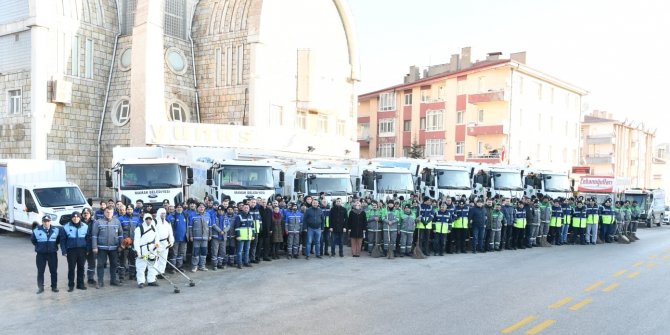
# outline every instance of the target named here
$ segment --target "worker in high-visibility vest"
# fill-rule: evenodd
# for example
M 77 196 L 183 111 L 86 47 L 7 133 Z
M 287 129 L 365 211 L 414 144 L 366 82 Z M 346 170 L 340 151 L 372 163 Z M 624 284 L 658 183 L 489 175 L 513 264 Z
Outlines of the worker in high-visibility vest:
M 549 234 L 551 244 L 556 245 L 563 245 L 561 238 L 561 232 L 563 224 L 564 215 L 559 198 L 553 200 L 553 205 L 551 208 L 551 212 Z
M 612 199 L 608 198 L 599 209 L 599 216 L 601 227 L 601 238 L 604 242 L 609 243 L 613 242 L 614 235 L 615 231 L 615 223 L 614 214 L 613 210 L 611 206 L 611 200 Z
M 249 208 L 249 212 L 253 218 L 253 224 L 255 235 L 256 236 L 259 234 L 261 226 L 261 221 L 262 219 L 260 213 L 261 207 L 258 203 L 256 199 L 251 198 L 248 200 Z M 250 242 L 249 255 L 252 263 L 259 263 L 260 260 L 257 256 L 257 252 L 258 242 L 256 238 Z
M 571 215 L 573 235 L 572 244 L 580 244 L 584 245 L 588 243 L 586 243 L 585 233 L 587 225 L 587 217 L 588 215 L 583 203 L 581 200 L 578 200 L 575 207 L 572 211 Z
M 423 202 L 419 207 L 419 219 L 416 223 L 416 227 L 418 232 L 417 244 L 426 257 L 429 255 L 429 247 L 428 243 L 430 235 L 432 228 L 432 223 L 436 209 L 432 204 L 432 200 L 428 197 L 424 195 Z
M 460 200 L 457 206 L 454 211 L 454 217 L 452 226 L 452 230 L 455 235 L 455 253 L 466 253 L 466 245 L 465 241 L 467 237 L 468 233 L 469 221 L 469 208 L 466 204 L 464 200 Z
M 586 226 L 586 232 L 585 236 L 587 244 L 595 245 L 597 243 L 599 218 L 599 213 L 600 209 L 596 202 L 596 198 L 590 198 L 586 207 Z
M 256 232 L 254 223 L 255 219 L 253 215 L 250 212 L 249 204 L 244 204 L 242 207 L 242 212 L 237 215 L 234 226 L 238 246 L 237 249 L 237 268 L 240 269 L 244 266 L 247 267 L 251 267 L 249 256 L 251 241 L 255 240 Z
M 331 232 L 332 232 L 330 224 L 330 207 L 326 199 L 322 199 L 320 205 L 322 211 L 324 216 L 324 227 L 323 232 L 321 238 L 321 246 L 320 244 L 321 251 L 321 255 L 328 256 L 330 255 L 328 251 L 331 244 Z
M 514 214 L 513 233 L 513 240 L 514 242 L 512 246 L 512 250 L 521 249 L 525 249 L 525 232 L 527 224 L 527 216 L 525 203 L 521 200 L 517 200 L 516 206 Z
M 572 227 L 571 222 L 572 224 L 572 211 L 575 206 L 574 203 L 574 198 L 570 198 L 568 199 L 564 199 L 561 206 L 563 210 L 563 224 L 561 228 L 561 244 L 568 244 L 568 234 Z

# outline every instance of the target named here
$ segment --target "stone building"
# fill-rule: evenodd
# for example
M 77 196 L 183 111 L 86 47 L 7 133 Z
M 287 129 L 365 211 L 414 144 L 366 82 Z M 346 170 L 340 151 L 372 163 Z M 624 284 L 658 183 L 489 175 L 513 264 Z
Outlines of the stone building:
M 278 155 L 351 158 L 359 155 L 354 131 L 356 119 L 354 86 L 358 79 L 358 57 L 352 18 L 344 0 L 5 0 L 0 15 L 0 158 L 43 158 L 66 160 L 69 179 L 79 184 L 88 197 L 106 197 L 103 171 L 111 165 L 112 147 L 117 146 L 173 145 L 231 147 Z

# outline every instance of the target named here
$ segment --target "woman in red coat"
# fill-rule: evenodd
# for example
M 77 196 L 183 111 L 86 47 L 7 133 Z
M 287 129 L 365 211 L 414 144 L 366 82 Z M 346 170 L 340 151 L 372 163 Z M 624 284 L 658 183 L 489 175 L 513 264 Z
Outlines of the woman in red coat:
M 361 250 L 362 242 L 364 235 L 367 230 L 367 221 L 365 212 L 362 211 L 360 202 L 356 201 L 354 204 L 352 209 L 349 214 L 346 228 L 349 232 L 351 241 L 351 245 L 352 253 L 353 257 L 359 257 Z

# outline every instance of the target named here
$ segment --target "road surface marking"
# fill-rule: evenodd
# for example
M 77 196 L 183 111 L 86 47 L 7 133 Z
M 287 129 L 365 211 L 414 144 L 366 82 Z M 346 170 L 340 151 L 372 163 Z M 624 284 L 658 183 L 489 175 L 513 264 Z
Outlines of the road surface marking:
M 642 262 L 638 262 L 634 264 L 634 267 L 639 267 L 645 264 L 645 262 L 641 261 Z
M 654 259 L 658 258 L 658 255 L 653 255 L 648 258 L 650 259 Z
M 670 260 L 670 255 L 667 255 L 663 256 L 663 259 L 666 260 Z
M 622 270 L 618 272 L 617 272 L 612 276 L 616 277 L 619 277 L 628 271 L 626 270 Z
M 599 281 L 594 284 L 590 286 L 583 290 L 586 292 L 592 291 L 593 290 L 597 288 L 605 283 L 604 281 Z
M 552 309 L 557 309 L 563 306 L 572 301 L 575 298 L 569 297 L 562 299 L 551 305 L 549 305 L 549 308 Z
M 589 304 L 594 300 L 590 298 L 588 298 L 570 307 L 570 310 L 575 311 L 577 311 Z
M 556 323 L 556 320 L 546 320 L 532 328 L 525 334 L 529 335 L 534 335 L 538 334 L 555 323 Z
M 616 283 L 614 283 L 610 285 L 602 290 L 604 292 L 610 292 L 617 288 L 620 284 Z
M 505 328 L 502 332 L 503 334 L 507 334 L 512 332 L 532 322 L 537 319 L 537 317 L 532 315 L 525 318 L 513 325 L 507 328 Z
M 650 263 L 648 263 L 647 266 L 648 269 L 654 269 L 652 268 L 656 267 L 657 264 L 652 262 Z
M 630 279 L 632 279 L 636 277 L 641 273 L 639 272 L 634 272 L 630 274 L 627 277 Z

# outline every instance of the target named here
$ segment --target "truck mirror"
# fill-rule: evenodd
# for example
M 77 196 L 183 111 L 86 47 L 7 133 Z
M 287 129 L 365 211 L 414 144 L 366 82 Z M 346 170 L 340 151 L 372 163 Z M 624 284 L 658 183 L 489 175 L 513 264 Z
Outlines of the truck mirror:
M 109 188 L 113 188 L 113 184 L 111 180 L 107 180 L 106 183 L 106 187 Z
M 300 183 L 298 178 L 297 178 L 295 179 L 294 180 L 294 192 L 298 192 L 300 189 Z
M 440 176 L 444 175 L 444 171 L 439 171 L 437 174 Z
M 280 180 L 278 184 L 280 186 L 278 187 L 282 187 L 283 189 L 285 182 L 282 180 Z
M 187 183 L 188 185 L 192 185 L 194 183 L 194 179 L 192 178 L 187 178 Z
M 552 179 L 552 176 L 548 175 L 550 176 L 546 176 L 546 179 Z
M 89 206 L 93 206 L 93 199 L 91 198 L 87 198 L 87 202 Z
M 106 187 L 109 188 L 113 188 L 113 184 L 112 179 L 111 172 L 110 170 L 106 170 L 105 173 L 106 183 Z
M 317 178 L 316 175 L 312 174 L 310 176 L 309 174 L 309 179 L 312 180 L 316 179 Z
M 285 173 L 282 171 L 280 171 L 279 174 L 279 179 L 282 185 L 280 186 L 283 186 L 283 182 L 285 181 Z
M 499 173 L 494 174 L 495 177 L 501 177 L 501 174 Z
M 210 170 L 207 170 L 206 177 L 206 179 L 213 179 L 213 172 L 210 168 Z
M 383 179 L 383 175 L 379 174 L 377 174 L 376 176 L 375 174 L 375 179 L 378 180 L 379 180 Z
M 356 190 L 359 190 L 360 189 L 361 179 L 362 178 L 355 178 L 355 182 Z
M 188 167 L 186 170 L 187 176 L 187 178 L 192 180 L 193 178 L 193 168 Z
M 213 180 L 211 179 L 207 179 L 206 181 L 206 185 L 208 186 L 212 186 L 213 184 Z

